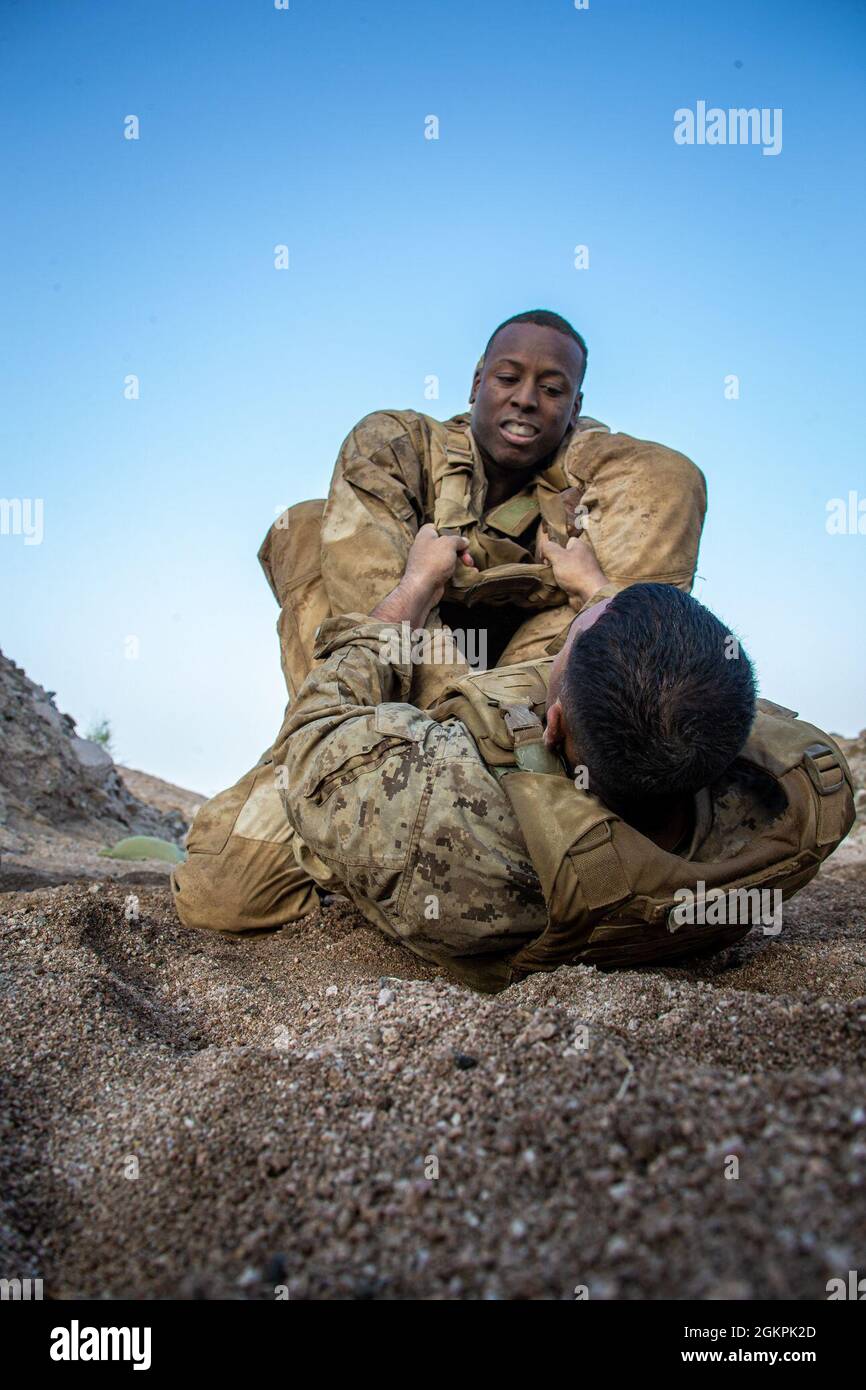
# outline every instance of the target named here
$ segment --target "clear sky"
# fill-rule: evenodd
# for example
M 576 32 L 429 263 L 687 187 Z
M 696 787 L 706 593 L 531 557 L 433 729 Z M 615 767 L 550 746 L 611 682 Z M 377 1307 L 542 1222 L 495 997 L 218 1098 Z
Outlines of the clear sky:
M 864 8 L 861 0 L 594 0 L 582 11 L 568 0 L 295 0 L 283 11 L 270 0 L 0 0 L 3 340 L 0 376 L 0 498 L 43 500 L 42 543 L 29 545 L 10 519 L 0 539 L 0 646 L 84 725 L 107 715 L 120 760 L 209 794 L 236 779 L 272 741 L 285 703 L 274 625 L 278 611 L 255 558 L 262 536 L 282 506 L 325 493 L 339 444 L 355 421 L 377 407 L 417 408 L 444 418 L 465 407 L 472 366 L 492 327 L 513 312 L 547 306 L 568 316 L 590 343 L 584 409 L 616 428 L 681 449 L 706 471 L 710 503 L 695 592 L 738 631 L 757 663 L 763 693 L 829 729 L 851 734 L 866 724 L 865 534 L 827 534 L 827 501 L 866 493 L 863 440 Z M 675 110 L 706 106 L 782 109 L 782 147 L 675 143 Z M 289 270 L 274 269 L 275 245 L 289 246 Z M 425 400 L 425 377 L 439 376 L 440 400 Z M 139 117 L 139 140 L 123 138 L 126 116 Z M 140 399 L 124 399 L 128 375 L 140 378 Z M 575 246 L 589 247 L 589 269 L 575 269 Z M 425 118 L 438 117 L 439 140 L 425 139 Z M 726 399 L 728 376 L 739 378 L 739 399 Z

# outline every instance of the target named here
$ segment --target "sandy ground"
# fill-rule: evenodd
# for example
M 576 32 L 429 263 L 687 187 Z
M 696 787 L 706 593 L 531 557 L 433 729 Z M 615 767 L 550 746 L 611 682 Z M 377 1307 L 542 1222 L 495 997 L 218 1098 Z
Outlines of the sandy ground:
M 787 906 L 780 937 L 755 934 L 724 956 L 686 968 L 604 973 L 583 966 L 532 979 L 496 998 L 475 995 L 384 940 L 343 902 L 272 935 L 239 941 L 185 930 L 173 915 L 165 863 L 114 861 L 98 855 L 137 818 L 180 835 L 202 798 L 141 772 L 106 765 L 74 736 L 75 723 L 19 667 L 0 655 L 4 747 L 0 786 L 0 1278 L 42 1278 L 47 1298 L 573 1298 L 577 1289 L 596 1299 L 826 1299 L 826 1280 L 866 1270 L 866 733 L 844 743 L 857 782 L 861 821 L 819 879 Z
M 296 1298 L 572 1298 L 578 1285 L 595 1298 L 826 1298 L 826 1280 L 866 1266 L 866 905 L 859 843 L 789 905 L 780 938 L 757 936 L 699 967 L 607 973 L 569 967 L 491 998 L 473 994 L 409 957 L 340 904 L 270 936 L 238 941 L 187 931 L 174 918 L 162 865 L 95 865 L 103 880 L 0 894 L 3 1011 L 0 1275 L 44 1278 L 46 1297 L 123 1297 Z M 124 916 L 130 895 L 138 899 L 138 921 Z

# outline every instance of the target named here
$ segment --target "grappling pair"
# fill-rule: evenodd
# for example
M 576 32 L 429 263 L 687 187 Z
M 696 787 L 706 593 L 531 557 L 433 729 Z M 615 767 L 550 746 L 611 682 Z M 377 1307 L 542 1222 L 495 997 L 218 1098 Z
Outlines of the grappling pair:
M 172 876 L 177 912 L 185 924 L 237 933 L 277 928 L 312 911 L 322 890 L 344 893 L 384 933 L 479 989 L 499 989 L 531 972 L 570 963 L 637 964 L 717 949 L 746 935 L 750 922 L 685 921 L 672 910 L 683 894 L 773 888 L 787 897 L 807 883 L 854 823 L 853 790 L 844 757 L 829 735 L 756 696 L 752 665 L 735 636 L 690 595 L 707 501 L 703 475 L 687 458 L 662 446 L 614 433 L 581 412 L 586 345 L 565 319 L 535 310 L 496 329 L 474 374 L 469 412 L 443 423 L 414 412 L 379 412 L 360 421 L 341 449 L 327 501 L 302 502 L 277 519 L 259 554 L 280 608 L 278 633 L 290 704 L 274 745 L 244 778 L 200 808 L 188 838 L 188 859 Z M 481 629 L 492 666 L 473 673 L 447 638 L 447 628 Z M 406 630 L 444 630 L 449 661 L 411 662 Z

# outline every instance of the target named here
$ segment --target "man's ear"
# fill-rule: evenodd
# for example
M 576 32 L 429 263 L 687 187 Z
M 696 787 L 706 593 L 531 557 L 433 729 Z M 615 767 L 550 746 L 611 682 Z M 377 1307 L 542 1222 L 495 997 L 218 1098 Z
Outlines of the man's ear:
M 571 416 L 570 423 L 574 427 L 581 412 L 583 401 L 583 393 L 578 390 Z
M 469 403 L 474 404 L 479 386 L 484 364 L 483 355 L 479 360 L 474 371 L 471 389 L 469 397 Z
M 565 735 L 565 723 L 561 701 L 557 699 L 550 706 L 547 711 L 544 735 L 544 744 L 551 749 L 555 749 L 563 742 Z

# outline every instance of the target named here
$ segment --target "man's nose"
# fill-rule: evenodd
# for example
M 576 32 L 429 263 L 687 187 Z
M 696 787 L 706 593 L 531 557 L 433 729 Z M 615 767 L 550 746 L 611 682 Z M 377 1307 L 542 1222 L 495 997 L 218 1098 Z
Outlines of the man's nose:
M 537 391 L 534 382 L 530 380 L 525 380 L 516 384 L 512 393 L 512 404 L 521 410 L 530 411 L 537 409 L 538 403 Z

